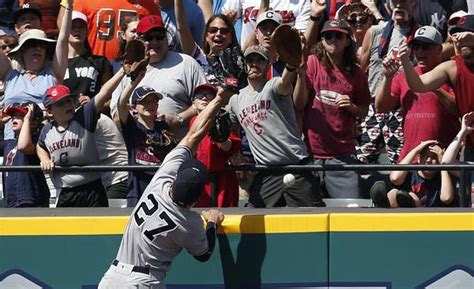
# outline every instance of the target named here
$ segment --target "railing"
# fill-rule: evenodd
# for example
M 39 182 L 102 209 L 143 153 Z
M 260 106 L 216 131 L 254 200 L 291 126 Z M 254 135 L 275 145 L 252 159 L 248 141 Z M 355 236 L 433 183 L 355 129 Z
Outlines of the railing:
M 465 176 L 467 171 L 474 170 L 474 164 L 423 165 L 419 164 L 395 165 L 384 165 L 380 164 L 368 165 L 363 165 L 359 164 L 355 165 L 299 165 L 277 166 L 269 166 L 246 164 L 247 165 L 231 166 L 226 167 L 225 170 L 246 171 L 256 171 L 297 172 L 320 171 L 403 171 L 426 170 L 440 171 L 444 170 L 453 171 L 460 171 L 459 199 L 461 207 L 467 207 L 469 203 L 468 198 L 471 192 L 466 184 Z M 158 170 L 160 166 L 127 165 L 118 166 L 90 165 L 92 166 L 81 166 L 55 167 L 54 170 L 58 172 L 77 172 L 120 171 L 154 171 Z M 0 171 L 28 171 L 41 170 L 40 166 L 0 166 Z

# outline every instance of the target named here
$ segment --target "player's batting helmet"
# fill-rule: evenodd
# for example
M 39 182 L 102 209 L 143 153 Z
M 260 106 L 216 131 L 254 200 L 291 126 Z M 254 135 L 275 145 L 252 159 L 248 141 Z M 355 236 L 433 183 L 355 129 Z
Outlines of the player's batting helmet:
M 203 191 L 205 183 L 207 182 L 208 176 L 208 171 L 204 164 L 199 161 L 195 159 L 191 159 L 184 162 L 180 167 L 178 171 L 176 179 L 173 185 L 172 194 L 172 198 L 175 203 L 181 206 L 186 207 L 191 204 L 192 204 L 198 200 Z

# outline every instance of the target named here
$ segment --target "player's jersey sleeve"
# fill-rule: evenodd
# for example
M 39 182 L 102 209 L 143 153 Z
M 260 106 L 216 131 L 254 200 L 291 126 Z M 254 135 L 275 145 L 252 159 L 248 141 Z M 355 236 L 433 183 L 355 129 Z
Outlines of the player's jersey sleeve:
M 161 179 L 168 178 L 173 182 L 176 178 L 177 172 L 182 163 L 186 160 L 192 158 L 192 153 L 191 149 L 185 146 L 180 145 L 174 149 L 166 156 L 161 165 L 159 170 L 155 174 L 149 186 L 150 187 L 152 183 L 157 182 L 159 177 Z
M 187 244 L 186 242 L 185 247 L 189 254 L 195 256 L 199 256 L 205 254 L 208 250 L 208 243 L 205 230 L 204 229 L 204 225 L 201 219 L 195 219 L 193 223 L 191 228 L 193 237 L 187 239 Z

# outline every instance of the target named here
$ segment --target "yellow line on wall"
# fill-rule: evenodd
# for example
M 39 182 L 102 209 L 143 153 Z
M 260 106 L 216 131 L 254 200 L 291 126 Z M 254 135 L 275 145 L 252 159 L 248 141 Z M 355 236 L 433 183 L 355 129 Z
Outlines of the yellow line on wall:
M 129 216 L 118 216 L 116 217 L 10 217 L 0 218 L 0 236 L 17 236 L 22 235 L 26 236 L 39 235 L 119 235 L 124 233 Z M 317 232 L 328 232 L 328 214 L 311 214 L 305 215 L 301 215 L 231 215 L 227 216 L 220 230 L 228 234 L 249 233 L 294 233 Z
M 364 213 L 324 213 L 320 214 L 292 214 L 252 215 L 227 215 L 222 226 L 219 231 L 229 234 L 236 234 L 245 233 L 249 234 L 258 233 L 299 233 L 338 232 L 371 232 L 394 231 L 474 231 L 474 213 L 374 213 L 370 214 Z M 120 235 L 124 232 L 129 216 L 92 216 L 90 217 L 6 217 L 0 218 L 0 236 L 23 236 L 58 235 Z
M 330 232 L 358 232 L 365 231 L 369 232 L 382 231 L 474 231 L 474 213 L 390 213 L 378 214 L 356 213 L 350 214 L 341 213 L 339 214 L 330 214 Z

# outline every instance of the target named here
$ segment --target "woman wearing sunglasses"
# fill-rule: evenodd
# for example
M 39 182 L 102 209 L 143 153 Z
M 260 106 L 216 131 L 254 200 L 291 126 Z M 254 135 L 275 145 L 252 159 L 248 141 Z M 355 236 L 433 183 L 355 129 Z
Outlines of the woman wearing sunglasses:
M 360 2 L 350 3 L 346 4 L 338 10 L 337 19 L 344 19 L 349 25 L 351 27 L 356 46 L 356 52 L 359 57 L 362 44 L 365 34 L 370 27 L 375 21 L 375 17 L 371 14 L 370 9 Z
M 3 102 L 4 105 L 28 101 L 36 103 L 41 103 L 43 96 L 48 88 L 63 81 L 68 62 L 67 56 L 68 52 L 68 39 L 71 27 L 72 4 L 73 0 L 68 0 L 66 5 L 68 6 L 65 14 L 57 41 L 47 38 L 44 31 L 37 29 L 31 29 L 21 34 L 19 41 L 19 45 L 10 51 L 7 57 L 3 51 L 0 51 L 0 80 L 5 80 L 5 96 Z M 7 124 L 5 128 L 5 139 L 10 139 L 14 137 L 11 124 Z
M 355 50 L 355 44 L 351 36 L 352 30 L 345 20 L 330 20 L 325 22 L 321 32 L 322 40 L 316 44 L 312 54 L 308 58 L 306 75 L 308 80 L 306 93 L 298 94 L 295 103 L 297 110 L 304 110 L 303 129 L 308 149 L 314 159 L 315 164 L 356 164 L 355 153 L 356 136 L 355 138 L 356 119 L 366 116 L 371 99 L 368 87 L 367 79 L 358 65 Z M 360 198 L 357 173 L 353 171 L 343 172 L 323 172 L 320 176 L 331 198 Z M 311 29 L 318 29 L 315 24 Z

